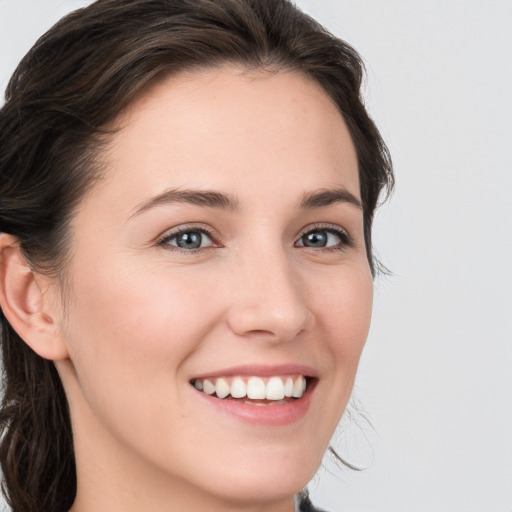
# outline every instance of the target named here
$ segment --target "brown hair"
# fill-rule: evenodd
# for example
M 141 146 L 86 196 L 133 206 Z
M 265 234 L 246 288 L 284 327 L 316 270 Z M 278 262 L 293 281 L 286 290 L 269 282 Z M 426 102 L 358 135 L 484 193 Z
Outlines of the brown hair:
M 21 62 L 10 81 L 6 93 L 6 102 L 0 113 L 0 231 L 16 237 L 27 260 L 35 270 L 61 277 L 65 267 L 69 220 L 81 198 L 102 173 L 95 159 L 108 137 L 105 127 L 148 85 L 160 77 L 195 67 L 212 67 L 229 62 L 252 68 L 301 71 L 316 80 L 337 105 L 346 122 L 357 150 L 367 256 L 374 274 L 376 267 L 372 252 L 371 233 L 372 220 L 381 192 L 392 189 L 393 179 L 390 157 L 377 129 L 364 108 L 360 91 L 364 67 L 359 56 L 349 45 L 332 35 L 286 0 L 99 0 L 90 6 L 66 16 L 39 40 Z M 4 374 L 4 390 L 0 421 L 1 432 L 0 461 L 4 476 L 3 491 L 13 510 L 27 512 L 63 512 L 69 510 L 75 498 L 76 480 L 72 434 L 66 396 L 53 363 L 38 356 L 23 342 L 0 311 Z

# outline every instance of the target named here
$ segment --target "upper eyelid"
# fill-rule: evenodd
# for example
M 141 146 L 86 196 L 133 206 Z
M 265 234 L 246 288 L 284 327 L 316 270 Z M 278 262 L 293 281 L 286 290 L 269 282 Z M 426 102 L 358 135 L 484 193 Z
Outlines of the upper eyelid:
M 192 231 L 198 231 L 207 235 L 215 245 L 221 243 L 219 238 L 215 231 L 212 229 L 202 225 L 181 225 L 174 228 L 171 228 L 166 231 L 156 239 L 158 245 L 161 245 L 170 240 L 180 235 L 180 234 Z
M 311 231 L 320 230 L 331 231 L 345 234 L 347 237 L 352 238 L 349 233 L 348 230 L 341 226 L 336 224 L 324 223 L 315 223 L 304 227 L 299 233 L 299 238 L 303 236 L 307 233 Z
M 294 243 L 295 246 L 306 234 L 315 231 L 325 231 L 333 233 L 340 238 L 340 243 L 334 246 L 315 248 L 312 250 L 319 251 L 330 251 L 338 249 L 344 249 L 353 247 L 355 244 L 354 238 L 350 234 L 348 230 L 337 224 L 323 223 L 317 223 L 305 227 L 301 232 L 300 236 Z M 298 247 L 308 247 L 300 245 Z

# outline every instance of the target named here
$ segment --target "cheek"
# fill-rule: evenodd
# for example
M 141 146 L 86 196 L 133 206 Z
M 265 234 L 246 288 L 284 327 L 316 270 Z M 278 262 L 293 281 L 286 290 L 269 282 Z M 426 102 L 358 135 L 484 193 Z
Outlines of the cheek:
M 372 310 L 373 288 L 372 278 L 369 269 L 362 265 L 362 267 L 348 268 L 331 277 L 327 282 L 323 293 L 317 293 L 315 301 L 315 309 L 320 312 L 316 317 L 323 325 L 328 337 L 329 348 L 336 362 L 345 366 L 357 364 L 369 331 Z
M 123 348 L 128 349 L 150 350 L 153 344 L 162 343 L 174 352 L 178 351 L 189 343 L 187 333 L 194 330 L 199 297 L 197 281 L 179 273 L 171 275 L 167 272 L 127 263 L 119 262 L 111 265 L 100 263 L 84 275 L 78 275 L 74 283 L 74 296 L 73 309 L 76 317 L 74 321 L 82 324 L 82 328 L 95 335 L 92 340 L 93 344 L 100 337 L 110 341 L 109 345 L 114 349 Z
M 189 422 L 183 420 L 193 414 L 187 401 L 189 383 L 185 377 L 188 363 L 203 341 L 207 339 L 218 315 L 216 301 L 205 290 L 202 281 L 191 279 L 187 272 L 173 273 L 173 280 L 163 268 L 138 266 L 133 263 L 112 265 L 99 261 L 84 272 L 76 272 L 72 284 L 72 301 L 66 335 L 76 380 L 66 389 L 76 418 L 81 424 L 75 427 L 91 430 L 90 425 L 101 425 L 101 431 L 140 451 L 163 467 L 168 463 L 163 458 L 166 453 L 178 454 L 183 448 L 183 440 L 190 435 L 184 428 Z
M 318 312 L 319 332 L 323 338 L 320 346 L 324 349 L 317 352 L 322 358 L 322 364 L 332 379 L 324 384 L 321 390 L 326 396 L 325 410 L 318 412 L 326 418 L 323 440 L 328 443 L 347 405 L 351 395 L 361 354 L 368 335 L 372 311 L 373 283 L 370 271 L 365 266 L 346 268 L 332 276 L 325 288 L 324 293 L 317 293 L 314 306 Z
M 361 354 L 368 335 L 372 310 L 373 282 L 369 268 L 362 262 L 362 264 L 333 269 L 332 273 L 316 279 L 315 286 L 310 286 L 308 292 L 311 305 L 315 312 L 316 326 L 315 338 L 316 344 L 314 353 L 326 379 L 320 381 L 318 391 L 323 397 L 323 402 L 319 404 L 314 416 L 323 420 L 314 424 L 315 440 L 318 445 L 316 453 L 322 455 L 327 447 L 335 429 L 338 424 L 350 398 Z
M 126 394 L 127 389 L 133 395 L 146 393 L 154 388 L 160 392 L 175 381 L 181 383 L 179 371 L 182 364 L 208 334 L 216 316 L 215 301 L 199 293 L 199 282 L 186 276 L 166 279 L 167 274 L 159 269 L 150 269 L 130 263 L 113 265 L 98 261 L 84 272 L 76 272 L 72 285 L 73 300 L 70 308 L 68 325 L 72 327 L 66 333 L 72 361 L 84 392 L 91 400 L 106 401 L 106 389 L 111 396 Z M 149 402 L 147 395 L 139 397 L 143 403 Z M 200 323 L 197 318 L 199 309 L 202 313 Z

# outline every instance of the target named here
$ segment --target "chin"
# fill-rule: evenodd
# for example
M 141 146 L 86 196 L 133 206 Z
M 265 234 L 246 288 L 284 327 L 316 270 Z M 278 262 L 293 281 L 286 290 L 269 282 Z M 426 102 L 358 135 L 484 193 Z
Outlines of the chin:
M 207 485 L 213 493 L 226 500 L 241 503 L 259 502 L 263 499 L 270 502 L 286 499 L 301 491 L 313 477 L 320 464 L 322 458 L 321 454 L 306 453 L 303 446 L 296 450 L 276 449 L 275 447 L 269 448 L 261 447 L 254 456 L 250 456 L 241 449 L 240 457 L 230 458 L 232 457 L 221 458 L 216 466 L 207 477 Z
M 237 475 L 222 477 L 216 483 L 216 494 L 225 500 L 235 503 L 261 503 L 261 501 L 275 502 L 289 498 L 302 490 L 315 474 L 315 470 L 305 472 L 302 470 L 284 470 L 276 474 L 276 471 L 268 470 L 257 473 L 246 473 L 241 471 L 236 471 Z

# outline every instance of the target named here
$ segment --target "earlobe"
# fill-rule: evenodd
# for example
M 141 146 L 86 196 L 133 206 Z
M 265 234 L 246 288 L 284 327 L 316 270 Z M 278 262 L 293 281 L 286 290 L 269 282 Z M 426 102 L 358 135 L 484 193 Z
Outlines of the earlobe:
M 32 270 L 21 252 L 18 241 L 15 237 L 4 233 L 0 233 L 0 306 L 7 320 L 22 339 L 39 355 L 44 358 L 54 360 L 60 360 L 68 357 L 66 346 L 59 336 L 58 322 L 56 316 L 55 305 L 50 303 L 50 299 L 42 290 L 43 277 Z

